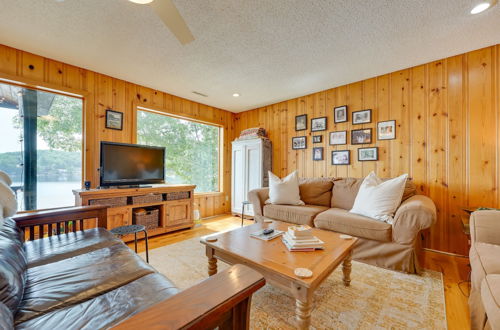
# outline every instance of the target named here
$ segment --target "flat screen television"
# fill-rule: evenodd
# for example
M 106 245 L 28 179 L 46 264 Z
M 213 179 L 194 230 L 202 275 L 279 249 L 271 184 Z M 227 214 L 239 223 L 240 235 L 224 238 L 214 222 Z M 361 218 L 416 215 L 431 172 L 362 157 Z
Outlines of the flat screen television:
M 149 146 L 108 142 L 102 141 L 100 147 L 100 186 L 104 187 L 129 185 L 130 186 L 137 186 L 143 184 L 159 184 L 165 182 L 165 148 Z

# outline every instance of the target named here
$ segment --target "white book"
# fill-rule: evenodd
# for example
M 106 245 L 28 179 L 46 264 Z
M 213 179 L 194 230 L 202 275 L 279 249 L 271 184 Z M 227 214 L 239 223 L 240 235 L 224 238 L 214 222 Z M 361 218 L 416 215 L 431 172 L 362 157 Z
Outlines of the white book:
M 290 233 L 286 233 L 283 235 L 283 239 L 286 240 L 289 245 L 293 247 L 301 247 L 305 248 L 312 247 L 318 248 L 319 247 L 323 247 L 324 243 L 324 242 L 315 237 L 313 238 L 315 239 L 305 240 L 296 240 L 292 238 L 289 234 Z

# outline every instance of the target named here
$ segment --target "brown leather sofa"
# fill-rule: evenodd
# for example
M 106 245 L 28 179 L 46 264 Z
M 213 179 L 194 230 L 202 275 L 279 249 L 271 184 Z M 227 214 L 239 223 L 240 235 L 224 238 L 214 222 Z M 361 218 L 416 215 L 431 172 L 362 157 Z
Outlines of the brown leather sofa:
M 102 227 L 76 231 L 76 225 L 68 226 L 68 219 L 98 218 L 98 222 L 102 224 L 102 207 L 81 207 L 68 209 L 17 215 L 12 218 L 0 219 L 0 329 L 100 329 L 118 326 L 122 328 L 157 327 L 170 329 L 185 328 L 212 328 L 222 324 L 236 324 L 243 329 L 248 327 L 248 314 L 251 295 L 265 283 L 262 276 L 244 265 L 236 265 L 182 292 L 168 279 L 145 262 L 118 239 Z M 50 237 L 36 239 L 35 234 L 46 231 L 48 226 Z M 52 234 L 54 228 L 61 234 Z M 24 242 L 27 237 L 35 240 Z
M 500 211 L 489 210 L 475 211 L 471 216 L 470 221 L 471 243 L 470 253 L 471 275 L 471 290 L 469 298 L 469 306 L 471 318 L 471 328 L 475 330 L 478 329 L 492 329 L 496 330 L 500 329 Z
M 297 224 L 305 224 L 319 228 L 329 230 L 354 236 L 359 238 L 353 250 L 353 259 L 385 268 L 411 273 L 419 273 L 417 252 L 420 246 L 419 232 L 428 228 L 436 221 L 436 209 L 432 200 L 425 196 L 416 194 L 416 188 L 411 180 L 407 180 L 402 201 L 395 214 L 393 225 L 349 212 L 353 205 L 363 179 L 353 178 L 312 178 L 310 179 L 301 179 L 299 188 L 301 199 L 306 205 L 301 206 L 265 204 L 269 197 L 268 188 L 257 189 L 250 191 L 248 197 L 252 204 L 256 222 L 266 218 L 274 219 Z

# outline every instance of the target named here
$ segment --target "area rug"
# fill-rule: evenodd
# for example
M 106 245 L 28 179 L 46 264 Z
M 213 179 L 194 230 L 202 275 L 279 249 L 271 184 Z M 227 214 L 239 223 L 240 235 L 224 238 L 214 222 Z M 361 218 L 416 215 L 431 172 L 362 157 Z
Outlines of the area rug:
M 437 272 L 426 271 L 420 276 L 399 273 L 353 261 L 350 287 L 343 286 L 341 267 L 334 271 L 315 292 L 314 307 L 311 324 L 311 329 L 447 329 L 442 274 Z M 207 260 L 204 247 L 199 241 L 199 237 L 156 249 L 150 251 L 150 264 L 176 284 L 182 290 L 207 278 Z M 252 329 L 294 329 L 294 316 L 295 300 L 283 290 L 266 285 L 254 294 L 252 301 L 250 325 Z M 228 266 L 219 260 L 218 265 L 219 272 Z

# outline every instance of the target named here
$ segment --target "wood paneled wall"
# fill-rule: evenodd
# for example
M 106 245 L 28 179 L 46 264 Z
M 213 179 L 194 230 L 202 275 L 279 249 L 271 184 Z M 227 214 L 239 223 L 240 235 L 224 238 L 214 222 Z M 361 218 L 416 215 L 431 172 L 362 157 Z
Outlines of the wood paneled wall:
M 202 217 L 207 217 L 230 212 L 230 204 L 231 149 L 230 141 L 234 139 L 233 113 L 191 101 L 158 91 L 104 75 L 2 45 L 0 45 L 0 78 L 26 83 L 31 86 L 39 86 L 83 96 L 84 100 L 84 137 L 85 141 L 84 168 L 84 180 L 91 180 L 94 187 L 98 184 L 99 141 L 109 141 L 131 143 L 135 140 L 135 108 L 139 105 L 181 116 L 219 125 L 224 128 L 224 137 L 222 153 L 223 158 L 222 185 L 222 193 L 200 194 L 196 195 L 195 202 L 199 207 Z M 121 131 L 105 129 L 105 109 L 113 109 L 124 113 L 124 129 Z
M 302 177 L 363 177 L 373 170 L 381 177 L 392 177 L 408 172 L 417 185 L 420 193 L 430 196 L 436 204 L 438 211 L 438 223 L 426 234 L 425 245 L 430 248 L 462 254 L 468 254 L 467 240 L 460 226 L 461 206 L 479 206 L 498 207 L 500 199 L 499 189 L 500 147 L 499 135 L 500 61 L 500 46 L 497 45 L 369 79 L 238 114 L 236 118 L 236 133 L 245 128 L 260 126 L 266 128 L 273 143 L 273 171 L 281 177 L 296 169 Z M 346 149 L 346 146 L 328 146 L 328 131 L 347 130 L 372 127 L 376 133 L 376 121 L 393 120 L 397 122 L 397 139 L 388 141 L 375 141 L 371 144 L 359 146 L 347 145 L 351 152 L 351 166 L 331 166 L 331 150 Z M 328 116 L 328 130 L 313 135 L 323 135 L 323 143 L 313 145 L 310 130 L 310 118 Z M 357 147 L 379 146 L 379 162 L 357 162 Z M 351 125 L 351 112 L 363 109 L 372 109 L 372 124 Z M 333 107 L 348 104 L 349 123 L 333 124 Z M 291 150 L 291 137 L 307 135 L 308 150 Z M 294 132 L 295 115 L 308 114 L 308 131 Z M 325 161 L 312 161 L 312 146 L 321 146 L 325 148 Z

